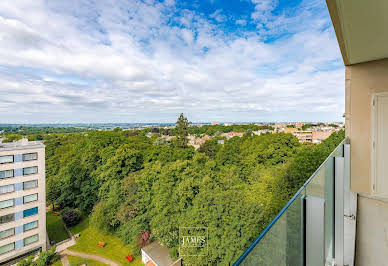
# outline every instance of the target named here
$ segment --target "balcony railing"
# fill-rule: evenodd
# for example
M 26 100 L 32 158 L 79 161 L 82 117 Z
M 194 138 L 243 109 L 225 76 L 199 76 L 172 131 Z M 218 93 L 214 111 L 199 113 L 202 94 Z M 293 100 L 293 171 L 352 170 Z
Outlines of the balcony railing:
M 343 228 L 344 194 L 349 183 L 349 173 L 348 164 L 350 147 L 347 140 L 344 140 L 329 156 L 310 178 L 304 184 L 286 205 L 244 253 L 238 259 L 233 265 L 310 265 L 319 266 L 330 262 L 343 262 Z

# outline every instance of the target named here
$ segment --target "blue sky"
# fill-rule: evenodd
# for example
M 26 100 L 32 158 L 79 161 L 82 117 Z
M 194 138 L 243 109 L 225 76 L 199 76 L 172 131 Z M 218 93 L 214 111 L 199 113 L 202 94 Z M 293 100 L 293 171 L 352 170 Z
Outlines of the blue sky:
M 169 0 L 55 1 L 49 0 L 20 1 L 2 0 L 0 6 L 0 123 L 145 122 L 174 122 L 181 111 L 192 121 L 341 121 L 344 110 L 344 68 L 326 5 L 324 0 L 277 1 L 267 0 L 197 0 L 187 1 Z

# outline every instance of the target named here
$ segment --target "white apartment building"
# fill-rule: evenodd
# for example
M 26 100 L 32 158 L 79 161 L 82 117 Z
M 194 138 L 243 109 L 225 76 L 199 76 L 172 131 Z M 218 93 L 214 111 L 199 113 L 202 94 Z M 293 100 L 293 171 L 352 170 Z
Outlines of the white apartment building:
M 19 258 L 34 252 L 46 250 L 46 230 L 45 201 L 45 147 L 43 143 L 36 141 L 28 141 L 26 138 L 19 141 L 11 143 L 0 143 L 0 265 L 9 264 Z

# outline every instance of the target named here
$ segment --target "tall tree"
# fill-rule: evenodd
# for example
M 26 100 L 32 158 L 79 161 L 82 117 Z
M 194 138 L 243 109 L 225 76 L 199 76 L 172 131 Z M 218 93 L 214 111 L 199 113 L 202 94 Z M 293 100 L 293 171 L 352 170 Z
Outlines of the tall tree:
M 187 118 L 181 113 L 177 121 L 175 131 L 176 129 L 177 145 L 180 148 L 185 148 L 187 145 L 188 141 L 187 137 L 189 132 L 189 127 L 191 123 L 192 122 L 189 122 Z

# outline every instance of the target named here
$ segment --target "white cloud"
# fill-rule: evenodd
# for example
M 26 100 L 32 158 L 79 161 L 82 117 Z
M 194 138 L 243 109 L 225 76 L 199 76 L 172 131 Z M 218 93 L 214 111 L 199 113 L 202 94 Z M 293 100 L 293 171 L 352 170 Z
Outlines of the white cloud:
M 252 0 L 252 3 L 255 4 L 255 11 L 251 14 L 252 19 L 257 20 L 261 19 L 262 20 L 266 20 L 266 18 L 272 10 L 276 7 L 277 3 L 277 1 L 273 0 Z
M 245 26 L 247 23 L 247 21 L 243 19 L 238 19 L 238 21 L 237 19 L 235 23 L 238 25 Z
M 336 67 L 342 63 L 333 31 L 321 29 L 328 19 L 318 16 L 315 20 L 309 8 L 300 7 L 301 13 L 311 20 L 308 28 L 301 26 L 301 15 L 272 17 L 270 13 L 277 4 L 271 1 L 253 1 L 256 5 L 252 18 L 259 24 L 266 20 L 266 28 L 259 32 L 228 33 L 201 15 L 189 10 L 177 10 L 173 1 L 152 1 L 146 2 L 117 0 L 113 3 L 85 1 L 0 1 L 0 96 L 4 103 L 0 108 L 0 122 L 69 122 L 73 121 L 88 122 L 116 121 L 121 122 L 148 121 L 173 121 L 179 112 L 186 112 L 193 121 L 222 120 L 226 121 L 269 120 L 301 120 L 316 116 L 315 120 L 330 119 L 339 119 L 343 111 L 343 69 Z M 269 42 L 264 41 L 265 37 L 278 34 L 288 29 L 292 33 L 288 37 Z M 220 9 L 210 16 L 220 22 L 227 20 Z M 236 24 L 244 26 L 247 20 L 236 20 Z
M 222 15 L 222 10 L 217 10 L 209 16 L 212 18 L 213 18 L 218 22 L 223 22 L 227 20 L 226 16 L 223 13 Z

